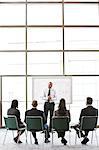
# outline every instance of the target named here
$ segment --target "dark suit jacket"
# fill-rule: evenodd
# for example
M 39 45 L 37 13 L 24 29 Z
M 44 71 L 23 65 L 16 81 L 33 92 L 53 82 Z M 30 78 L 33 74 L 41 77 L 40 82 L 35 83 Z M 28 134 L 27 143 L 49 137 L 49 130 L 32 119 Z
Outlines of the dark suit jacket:
M 20 111 L 18 109 L 14 108 L 9 108 L 7 112 L 7 115 L 15 115 L 17 118 L 18 123 L 19 127 L 24 127 L 23 123 L 21 122 L 20 115 Z
M 84 116 L 98 116 L 98 109 L 97 109 L 92 106 L 87 106 L 87 107 L 81 110 L 80 118 L 79 119 L 80 124 L 81 122 L 81 117 Z
M 43 124 L 47 123 L 46 122 L 46 120 L 44 112 L 35 108 L 33 108 L 31 109 L 26 111 L 25 114 L 25 123 L 26 121 L 26 116 L 41 116 L 43 119 Z

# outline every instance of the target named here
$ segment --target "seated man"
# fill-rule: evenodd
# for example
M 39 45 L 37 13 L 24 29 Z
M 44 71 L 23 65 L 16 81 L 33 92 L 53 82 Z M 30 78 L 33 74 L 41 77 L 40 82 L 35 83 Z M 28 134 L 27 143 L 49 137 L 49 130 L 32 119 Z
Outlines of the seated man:
M 87 107 L 81 110 L 79 121 L 79 124 L 78 124 L 74 126 L 71 127 L 75 129 L 77 134 L 78 134 L 78 138 L 79 136 L 79 130 L 81 122 L 81 118 L 84 116 L 98 116 L 98 109 L 94 108 L 92 105 L 93 99 L 91 97 L 87 97 L 87 99 L 86 103 Z M 84 137 L 83 141 L 80 143 L 85 144 L 90 140 L 87 138 L 89 131 L 90 130 L 85 130 L 83 135 L 82 131 L 81 133 L 81 137 Z
M 20 111 L 17 109 L 18 108 L 18 100 L 14 100 L 12 101 L 11 108 L 8 109 L 8 111 L 7 111 L 7 115 L 15 115 L 17 119 L 19 128 L 24 128 L 26 126 L 21 122 L 21 119 L 20 119 Z M 14 140 L 16 143 L 19 143 L 19 144 L 22 143 L 20 140 L 18 141 L 19 135 L 21 135 L 25 131 L 25 129 L 22 130 L 17 132 L 17 136 L 14 138 Z M 21 133 L 20 132 L 21 132 Z M 19 134 L 20 133 L 20 134 Z
M 51 142 L 47 139 L 50 137 L 48 130 L 48 128 L 47 124 L 45 124 L 46 121 L 45 116 L 43 111 L 37 109 L 37 106 L 38 104 L 36 100 L 33 100 L 32 104 L 33 108 L 29 110 L 28 109 L 25 113 L 25 123 L 26 121 L 26 116 L 41 116 L 43 118 L 43 122 L 45 130 L 46 130 L 45 135 L 45 143 Z M 36 131 L 32 130 L 32 134 L 35 140 L 35 144 L 38 144 L 38 141 L 36 135 Z

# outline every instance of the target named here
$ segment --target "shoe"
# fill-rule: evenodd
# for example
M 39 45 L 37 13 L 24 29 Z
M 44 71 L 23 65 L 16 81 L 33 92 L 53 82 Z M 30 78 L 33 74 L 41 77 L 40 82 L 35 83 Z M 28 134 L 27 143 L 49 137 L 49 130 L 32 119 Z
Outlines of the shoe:
M 13 139 L 16 144 L 18 139 L 19 138 L 14 137 L 16 138 Z
M 85 144 L 89 141 L 89 140 L 86 136 L 82 142 L 80 143 Z
M 21 144 L 23 142 L 19 140 L 19 142 L 17 137 L 14 138 L 14 139 L 15 144 L 16 143 Z
M 45 143 L 49 143 L 50 141 L 47 139 L 45 139 Z
M 18 143 L 19 144 L 21 144 L 23 142 L 19 140 Z
M 39 140 L 35 139 L 35 143 L 34 144 L 38 145 L 38 141 Z
M 64 138 L 62 138 L 61 141 L 65 146 L 67 144 L 67 140 Z
M 48 134 L 48 138 L 50 138 L 50 134 Z
M 85 133 L 84 135 L 81 131 L 80 135 L 81 133 L 81 137 L 85 137 Z
M 71 126 L 69 127 L 74 129 L 74 126 Z
M 45 133 L 46 132 L 42 131 L 41 134 Z

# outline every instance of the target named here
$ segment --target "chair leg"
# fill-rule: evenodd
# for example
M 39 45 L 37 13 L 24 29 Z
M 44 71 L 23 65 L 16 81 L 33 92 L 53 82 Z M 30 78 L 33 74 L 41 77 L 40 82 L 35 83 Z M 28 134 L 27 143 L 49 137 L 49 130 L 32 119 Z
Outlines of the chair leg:
M 98 147 L 98 139 L 97 134 L 95 129 L 95 134 L 97 145 Z
M 53 129 L 52 131 L 52 145 L 53 143 Z
M 27 134 L 25 130 L 26 139 L 26 143 L 28 143 L 27 140 L 28 131 L 27 130 Z
M 30 131 L 30 141 L 32 145 L 32 140 L 31 135 L 32 133 Z
M 75 134 L 75 145 L 77 141 L 77 134 Z
M 92 145 L 93 139 L 93 130 L 92 132 L 91 143 Z
M 6 128 L 6 132 L 4 137 L 3 144 L 5 143 L 6 138 L 8 130 Z
M 72 131 L 69 131 L 69 143 L 71 146 L 71 139 L 70 132 Z

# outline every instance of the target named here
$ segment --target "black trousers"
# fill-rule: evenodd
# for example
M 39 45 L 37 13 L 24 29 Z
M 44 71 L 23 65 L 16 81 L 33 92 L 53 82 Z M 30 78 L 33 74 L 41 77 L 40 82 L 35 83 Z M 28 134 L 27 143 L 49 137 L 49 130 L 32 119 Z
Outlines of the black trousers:
M 58 138 L 62 137 L 60 138 L 64 138 L 65 134 L 65 131 L 57 131 L 58 137 Z
M 48 125 L 45 124 L 44 126 L 45 134 L 45 139 L 48 139 L 49 137 Z M 31 130 L 33 136 L 35 140 L 37 139 L 36 134 L 36 132 L 39 132 L 35 130 Z
M 88 136 L 89 130 L 84 130 L 84 135 L 82 131 L 80 131 L 81 135 L 81 137 L 85 137 Z M 73 128 L 77 131 L 81 130 L 80 129 L 80 124 L 77 124 L 71 127 Z
M 50 110 L 50 120 L 49 129 L 53 128 L 52 127 L 52 118 L 54 110 L 55 103 L 53 102 L 49 103 L 51 102 L 45 102 L 44 107 L 44 111 L 46 119 L 46 124 L 47 122 L 48 113 Z

